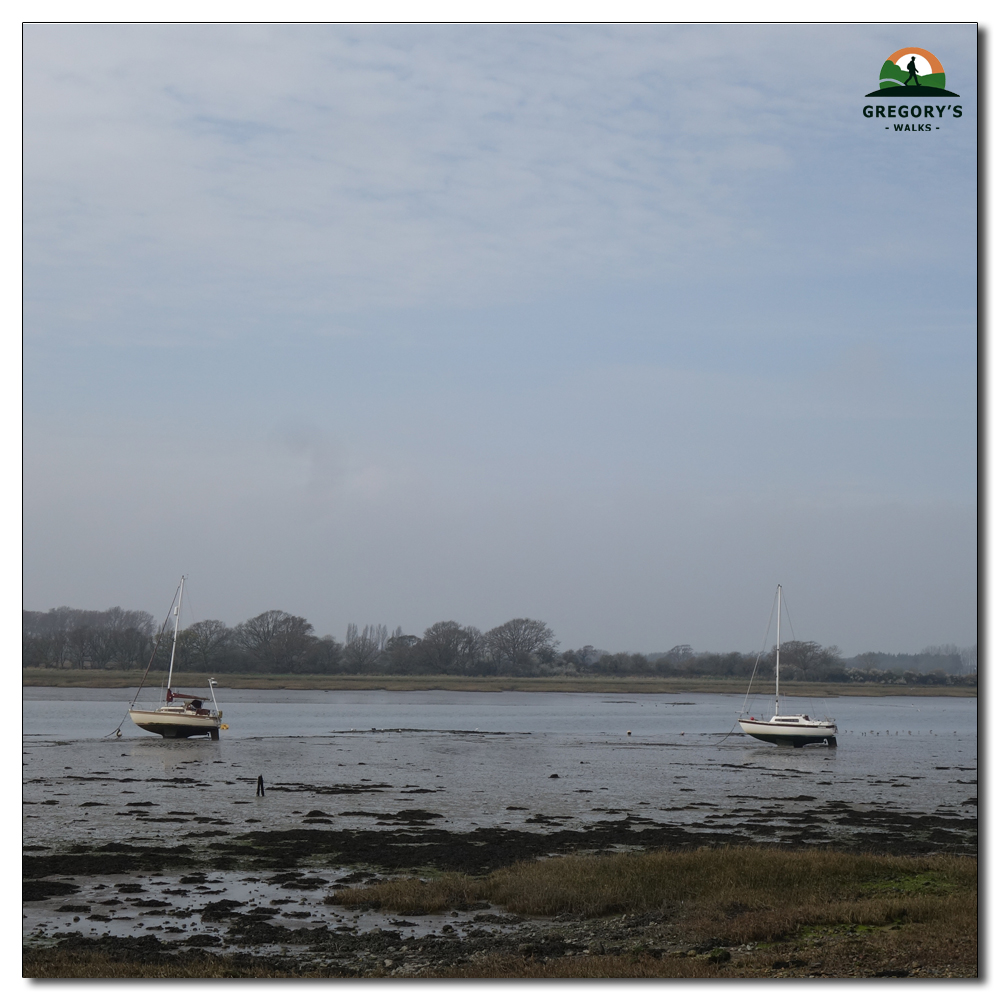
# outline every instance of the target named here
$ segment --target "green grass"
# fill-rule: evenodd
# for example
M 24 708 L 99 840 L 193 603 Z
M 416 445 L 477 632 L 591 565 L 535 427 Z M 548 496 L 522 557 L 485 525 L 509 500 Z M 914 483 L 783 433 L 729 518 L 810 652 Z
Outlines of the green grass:
M 929 894 L 940 895 L 962 890 L 967 887 L 956 881 L 951 873 L 939 870 L 887 873 L 876 877 L 864 884 L 863 888 L 874 896 L 881 895 L 915 894 L 920 895 Z

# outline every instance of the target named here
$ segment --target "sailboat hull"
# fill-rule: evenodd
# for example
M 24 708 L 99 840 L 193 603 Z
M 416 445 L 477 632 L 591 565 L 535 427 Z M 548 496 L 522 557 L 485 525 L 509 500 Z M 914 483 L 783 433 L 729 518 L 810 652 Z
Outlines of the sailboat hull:
M 748 735 L 773 745 L 799 748 L 813 744 L 825 744 L 831 746 L 836 746 L 837 729 L 835 724 L 819 722 L 803 719 L 799 721 L 780 722 L 749 719 L 740 719 L 739 723 L 744 732 Z
M 831 719 L 814 720 L 805 714 L 779 714 L 781 631 L 782 588 L 779 583 L 776 590 L 777 620 L 775 655 L 775 713 L 770 720 L 742 717 L 737 720 L 746 735 L 773 745 L 799 748 L 814 744 L 823 744 L 836 747 L 837 724 Z
M 130 710 L 129 715 L 132 721 L 144 730 L 166 738 L 181 739 L 196 736 L 208 735 L 214 740 L 218 740 L 221 726 L 221 713 L 217 716 L 212 715 L 202 716 L 192 712 L 177 711 L 169 710 Z

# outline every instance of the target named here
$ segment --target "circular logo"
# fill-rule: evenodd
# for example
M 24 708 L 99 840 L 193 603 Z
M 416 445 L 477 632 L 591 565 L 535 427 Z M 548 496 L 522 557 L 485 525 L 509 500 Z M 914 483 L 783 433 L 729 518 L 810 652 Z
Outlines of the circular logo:
M 945 89 L 945 72 L 941 63 L 934 54 L 925 49 L 912 47 L 900 49 L 888 56 L 882 67 L 879 78 L 879 89 L 865 96 L 888 96 L 885 91 L 896 92 L 900 95 L 936 97 L 959 95 Z

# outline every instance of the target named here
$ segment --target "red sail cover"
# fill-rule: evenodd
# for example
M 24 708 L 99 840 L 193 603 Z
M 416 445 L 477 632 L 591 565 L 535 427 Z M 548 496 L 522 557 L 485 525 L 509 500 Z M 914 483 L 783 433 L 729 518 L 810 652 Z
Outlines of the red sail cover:
M 171 703 L 173 700 L 178 699 L 196 700 L 200 697 L 179 692 L 174 692 L 168 688 L 166 694 L 166 699 L 167 703 Z

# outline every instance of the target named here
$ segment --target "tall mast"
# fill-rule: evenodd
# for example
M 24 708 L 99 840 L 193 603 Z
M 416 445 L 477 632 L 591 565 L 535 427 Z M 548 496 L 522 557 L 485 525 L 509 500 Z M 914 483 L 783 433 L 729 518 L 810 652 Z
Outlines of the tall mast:
M 775 715 L 779 715 L 779 683 L 780 661 L 780 630 L 781 612 L 782 590 L 780 583 L 777 589 L 778 604 L 777 625 L 776 660 L 775 677 Z
M 185 576 L 181 576 L 177 603 L 173 611 L 174 619 L 173 641 L 171 651 L 167 683 L 167 690 L 170 691 L 175 658 L 176 649 L 179 625 L 179 613 L 182 601 Z

